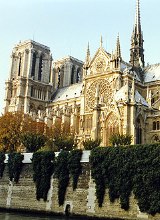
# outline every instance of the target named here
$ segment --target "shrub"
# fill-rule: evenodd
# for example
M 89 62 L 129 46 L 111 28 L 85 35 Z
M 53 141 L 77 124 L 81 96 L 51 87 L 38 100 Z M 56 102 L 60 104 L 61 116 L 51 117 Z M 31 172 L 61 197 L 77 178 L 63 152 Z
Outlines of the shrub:
M 89 139 L 85 141 L 83 141 L 83 145 L 85 150 L 91 150 L 99 146 L 101 142 L 102 141 L 98 139 L 94 140 Z
M 118 134 L 113 134 L 110 138 L 109 140 L 113 147 L 114 146 L 123 146 L 130 145 L 132 140 L 132 136 L 127 134 L 123 135 L 122 133 L 122 135 Z
M 26 149 L 27 152 L 35 152 L 39 149 L 44 146 L 46 141 L 46 137 L 45 136 L 41 134 L 27 133 L 25 134 L 24 134 L 21 136 L 21 140 Z

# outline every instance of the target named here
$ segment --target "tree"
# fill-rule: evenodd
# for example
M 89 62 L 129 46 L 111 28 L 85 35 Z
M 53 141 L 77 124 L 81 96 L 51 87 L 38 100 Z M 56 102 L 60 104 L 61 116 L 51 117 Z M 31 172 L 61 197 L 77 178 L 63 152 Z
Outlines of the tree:
M 115 146 L 121 146 L 130 145 L 132 140 L 132 136 L 128 134 L 123 134 L 125 135 L 121 134 L 123 135 L 117 134 L 113 134 L 110 138 L 109 140 L 112 145 Z
M 85 150 L 91 150 L 99 146 L 100 146 L 101 140 L 99 139 L 94 140 L 90 139 L 87 139 L 89 140 L 83 141 L 83 145 Z
M 45 138 L 43 137 L 45 129 L 46 128 L 45 123 L 41 122 L 34 121 L 30 116 L 21 112 L 17 112 L 11 113 L 12 112 L 7 112 L 7 113 L 1 116 L 0 119 L 0 142 L 1 150 L 9 152 L 13 152 L 20 151 L 22 144 L 23 143 L 25 147 L 29 147 L 26 149 L 34 151 L 33 143 L 35 143 L 35 149 L 39 148 L 40 145 L 44 146 L 44 141 L 46 137 L 47 140 L 48 129 L 46 129 L 46 133 Z
M 76 147 L 75 139 L 74 136 L 74 132 L 72 135 L 70 131 L 70 127 L 69 123 L 65 122 L 64 124 L 61 124 L 61 121 L 57 121 L 52 129 L 53 130 L 52 137 L 53 142 L 52 142 L 54 146 L 53 145 L 54 149 L 55 149 L 59 151 L 62 150 L 67 150 L 69 151 Z
M 1 149 L 4 149 L 2 150 L 12 152 L 17 150 L 20 145 L 21 141 L 22 123 L 24 116 L 25 115 L 20 112 L 13 113 L 7 112 L 6 114 L 1 116 L 0 119 L 0 141 Z
M 40 134 L 30 133 L 25 133 L 27 134 L 23 134 L 21 138 L 22 143 L 25 147 L 27 152 L 35 152 L 45 145 L 46 139 L 47 139 L 44 135 Z

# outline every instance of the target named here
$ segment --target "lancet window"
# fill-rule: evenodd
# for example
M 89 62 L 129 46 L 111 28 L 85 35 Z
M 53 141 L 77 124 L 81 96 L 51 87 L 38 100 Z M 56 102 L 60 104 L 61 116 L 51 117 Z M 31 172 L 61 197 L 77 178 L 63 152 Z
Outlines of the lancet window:
M 36 53 L 35 52 L 33 53 L 32 64 L 31 77 L 34 77 L 35 75 L 36 59 Z
M 42 54 L 39 59 L 39 67 L 38 76 L 38 80 L 41 81 L 42 77 L 42 71 L 43 63 Z

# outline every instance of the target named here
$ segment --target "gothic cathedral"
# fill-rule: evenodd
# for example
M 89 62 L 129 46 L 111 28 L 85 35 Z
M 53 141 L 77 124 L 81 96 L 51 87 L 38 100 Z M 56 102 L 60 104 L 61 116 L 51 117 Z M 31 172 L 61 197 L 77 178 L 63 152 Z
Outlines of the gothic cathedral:
M 143 36 L 141 26 L 139 0 L 137 0 L 136 11 L 136 20 L 131 38 L 130 59 L 129 63 L 125 62 L 122 57 L 121 53 L 119 36 L 118 35 L 115 51 L 111 54 L 104 49 L 101 37 L 100 46 L 92 59 L 90 56 L 90 50 L 88 45 L 85 62 L 83 62 L 73 57 L 69 56 L 53 62 L 50 48 L 41 44 L 31 40 L 22 42 L 16 45 L 12 52 L 12 61 L 9 79 L 6 82 L 5 112 L 22 111 L 29 114 L 36 120 L 43 121 L 49 126 L 51 126 L 58 122 L 63 123 L 67 122 L 72 130 L 75 132 L 77 142 L 81 145 L 82 141 L 90 138 L 94 140 L 101 139 L 101 146 L 109 146 L 109 138 L 113 133 L 128 134 L 133 136 L 132 143 L 136 144 L 160 141 L 160 94 L 159 90 L 160 84 L 160 64 L 145 66 L 143 43 Z

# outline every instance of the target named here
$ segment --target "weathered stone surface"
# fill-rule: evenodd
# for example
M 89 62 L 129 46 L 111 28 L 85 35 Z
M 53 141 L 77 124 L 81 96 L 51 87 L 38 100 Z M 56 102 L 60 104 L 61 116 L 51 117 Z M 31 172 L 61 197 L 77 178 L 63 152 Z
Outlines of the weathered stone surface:
M 116 200 L 113 204 L 109 200 L 108 192 L 106 189 L 106 193 L 103 205 L 100 209 L 98 206 L 97 200 L 95 194 L 95 185 L 91 177 L 89 167 L 89 163 L 83 163 L 83 170 L 82 174 L 79 179 L 77 189 L 73 192 L 72 185 L 72 181 L 71 179 L 67 190 L 64 205 L 59 207 L 58 200 L 58 183 L 57 179 L 53 178 L 51 182 L 52 184 L 50 191 L 48 194 L 48 199 L 45 203 L 43 200 L 37 201 L 36 198 L 36 190 L 35 185 L 32 178 L 33 174 L 32 168 L 32 164 L 24 164 L 21 176 L 20 177 L 19 183 L 10 182 L 8 175 L 7 166 L 6 166 L 3 177 L 0 180 L 0 208 L 7 208 L 23 210 L 36 211 L 43 211 L 64 214 L 67 203 L 70 205 L 70 210 L 73 215 L 78 215 L 105 218 L 109 217 L 125 219 L 133 219 L 140 220 L 138 219 L 158 220 L 160 219 L 160 215 L 151 216 L 140 212 L 138 207 L 137 202 L 134 198 L 134 195 L 131 196 L 130 201 L 130 207 L 129 211 L 124 211 L 120 206 L 119 200 Z

